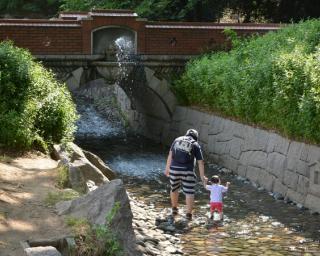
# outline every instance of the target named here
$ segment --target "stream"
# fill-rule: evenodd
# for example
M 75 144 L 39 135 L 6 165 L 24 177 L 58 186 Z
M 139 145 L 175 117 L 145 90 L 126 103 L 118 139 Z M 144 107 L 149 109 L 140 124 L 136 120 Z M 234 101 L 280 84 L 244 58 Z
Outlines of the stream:
M 209 227 L 201 224 L 201 220 L 206 219 L 209 211 L 208 199 L 210 194 L 203 188 L 199 180 L 196 190 L 195 205 L 193 222 L 200 222 L 194 228 L 180 236 L 184 255 L 303 255 L 307 256 L 314 255 L 320 255 L 319 241 L 320 237 L 320 215 L 312 214 L 304 208 L 299 208 L 292 203 L 274 199 L 271 194 L 250 184 L 247 180 L 228 172 L 221 172 L 221 167 L 207 163 L 206 168 L 206 176 L 209 177 L 214 174 L 220 175 L 223 184 L 227 181 L 231 182 L 230 188 L 224 199 L 224 220 L 223 225 Z M 118 134 L 110 137 L 98 138 L 78 138 L 76 143 L 85 149 L 93 152 L 102 158 L 117 174 L 123 180 L 128 191 L 140 200 L 152 206 L 160 212 L 167 208 L 170 213 L 169 183 L 168 178 L 163 175 L 168 148 L 142 137 L 131 135 Z M 180 214 L 184 216 L 184 199 L 181 193 L 180 198 Z

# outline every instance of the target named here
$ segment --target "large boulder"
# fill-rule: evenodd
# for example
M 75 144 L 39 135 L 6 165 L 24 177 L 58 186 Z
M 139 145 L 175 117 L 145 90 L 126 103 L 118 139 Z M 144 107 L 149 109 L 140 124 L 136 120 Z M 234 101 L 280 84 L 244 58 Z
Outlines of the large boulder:
M 120 243 L 124 249 L 125 255 L 132 256 L 141 255 L 136 251 L 135 244 L 135 237 L 132 225 L 132 220 L 133 216 L 131 211 L 129 199 L 125 189 L 123 183 L 120 179 L 115 179 L 105 184 L 90 192 L 82 197 L 69 201 L 60 202 L 56 204 L 56 208 L 59 215 L 70 215 L 73 217 L 81 219 L 87 219 L 91 224 L 105 225 L 106 221 L 106 216 L 115 206 L 118 201 L 120 203 L 120 207 L 111 222 L 111 229 L 118 237 Z
M 69 182 L 72 188 L 78 191 L 82 192 L 86 192 L 90 190 L 88 186 L 87 187 L 88 181 L 91 185 L 93 181 L 95 185 L 99 186 L 107 182 L 111 179 L 115 179 L 115 176 L 111 169 L 107 167 L 99 157 L 89 152 L 84 153 L 84 152 L 80 147 L 73 143 L 68 143 L 66 146 L 54 145 L 52 154 L 54 159 L 59 160 L 62 165 L 68 168 L 69 176 Z
M 83 191 L 88 192 L 87 183 L 88 181 L 92 181 L 97 185 L 99 186 L 107 182 L 108 182 L 108 180 L 98 168 L 92 164 L 85 158 L 81 158 L 70 163 L 69 166 L 69 181 L 71 185 L 72 188 L 78 191 L 85 192 Z
M 116 178 L 116 176 L 112 169 L 103 162 L 103 160 L 96 155 L 91 152 L 84 150 L 83 151 L 83 152 L 88 160 L 94 165 L 110 180 L 112 180 Z

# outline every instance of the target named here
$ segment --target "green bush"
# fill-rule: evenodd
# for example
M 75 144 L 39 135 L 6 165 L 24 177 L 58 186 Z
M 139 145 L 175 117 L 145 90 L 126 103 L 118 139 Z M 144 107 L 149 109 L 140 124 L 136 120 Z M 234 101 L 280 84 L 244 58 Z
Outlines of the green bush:
M 270 32 L 263 36 L 236 41 L 233 49 L 229 52 L 223 52 L 208 54 L 188 63 L 186 70 L 181 79 L 176 82 L 173 88 L 182 104 L 204 107 L 230 117 L 234 117 L 244 122 L 257 124 L 263 127 L 274 129 L 287 136 L 313 142 L 320 143 L 320 20 L 309 20 L 298 24 L 290 25 L 275 32 Z
M 76 110 L 71 98 L 70 94 L 64 85 L 56 81 L 52 73 L 36 62 L 28 51 L 14 46 L 11 42 L 2 42 L 0 45 L 0 143 L 10 147 L 14 147 L 24 149 L 28 149 L 32 147 L 37 147 L 41 149 L 46 149 L 53 143 L 58 143 L 72 140 L 75 129 L 75 122 L 77 118 Z

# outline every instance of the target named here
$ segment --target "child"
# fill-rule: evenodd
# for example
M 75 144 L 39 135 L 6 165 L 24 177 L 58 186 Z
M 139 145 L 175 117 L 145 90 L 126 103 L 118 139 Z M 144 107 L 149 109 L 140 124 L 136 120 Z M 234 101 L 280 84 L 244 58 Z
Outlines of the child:
M 210 219 L 213 219 L 213 214 L 216 209 L 220 215 L 220 220 L 223 220 L 223 202 L 222 204 L 223 193 L 227 192 L 230 182 L 226 182 L 226 186 L 220 185 L 220 180 L 219 176 L 215 175 L 211 177 L 211 185 L 207 185 L 207 179 L 205 179 L 204 184 L 206 189 L 210 191 L 210 211 L 211 215 Z

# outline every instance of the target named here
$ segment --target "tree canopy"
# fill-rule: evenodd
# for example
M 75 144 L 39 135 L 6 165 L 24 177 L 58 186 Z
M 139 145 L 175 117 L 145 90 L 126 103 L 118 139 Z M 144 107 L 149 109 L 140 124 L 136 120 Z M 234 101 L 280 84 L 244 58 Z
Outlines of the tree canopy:
M 295 22 L 304 19 L 320 17 L 320 1 L 316 0 L 0 0 L 0 15 L 10 15 L 16 17 L 52 17 L 62 10 L 77 11 L 86 11 L 94 8 L 101 9 L 131 9 L 135 11 L 142 17 L 151 20 L 199 21 L 219 21 L 226 13 L 235 15 L 242 22 Z

